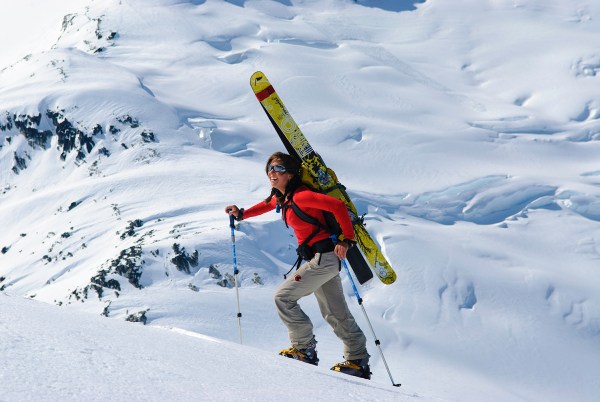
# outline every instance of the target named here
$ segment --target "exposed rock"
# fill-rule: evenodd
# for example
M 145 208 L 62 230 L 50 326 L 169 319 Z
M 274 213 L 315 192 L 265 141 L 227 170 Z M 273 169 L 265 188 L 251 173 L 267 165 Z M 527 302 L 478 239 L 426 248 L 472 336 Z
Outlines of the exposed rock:
M 140 322 L 144 325 L 146 325 L 147 320 L 146 313 L 148 310 L 143 310 L 145 311 L 140 311 L 136 313 L 132 314 L 129 315 L 126 319 L 126 321 L 131 322 Z
M 46 150 L 48 148 L 49 140 L 53 133 L 48 130 L 41 131 L 36 128 L 40 125 L 41 119 L 41 114 L 33 116 L 25 115 L 18 115 L 14 114 L 13 119 L 14 127 L 18 129 L 20 133 L 28 140 L 28 144 L 33 148 L 39 147 Z
M 141 134 L 142 138 L 145 143 L 148 143 L 157 142 L 157 141 L 153 132 L 148 130 L 144 130 Z
M 132 128 L 136 128 L 140 125 L 138 120 L 128 115 L 124 115 L 124 116 L 119 117 L 118 116 L 117 121 Z
M 255 272 L 252 279 L 253 283 L 260 285 L 263 285 L 263 282 L 261 277 Z
M 129 223 L 124 232 L 120 236 L 120 237 L 123 241 L 126 237 L 131 237 L 135 236 L 135 228 L 139 228 L 143 226 L 143 221 L 139 219 L 135 219 L 137 220 L 127 222 Z
M 214 264 L 211 264 L 209 267 L 209 275 L 214 279 L 221 279 L 222 277 L 221 273 L 219 271 Z
M 91 284 L 88 286 L 97 292 L 99 298 L 102 298 L 103 294 L 103 288 L 113 289 L 121 292 L 121 287 L 119 282 L 115 279 L 108 279 L 106 278 L 109 273 L 107 270 L 100 270 L 97 275 L 91 278 Z
M 60 156 L 62 160 L 66 159 L 67 154 L 73 150 L 77 150 L 77 159 L 80 160 L 85 158 L 85 154 L 84 150 L 90 153 L 94 147 L 95 143 L 92 137 L 87 135 L 76 127 L 63 115 L 61 113 L 48 110 L 46 113 L 51 120 L 55 127 L 55 131 L 58 139 L 59 150 L 63 150 Z
M 186 252 L 185 247 L 180 247 L 180 245 L 174 242 L 173 249 L 175 256 L 171 260 L 178 270 L 190 274 L 190 267 L 196 267 L 198 264 L 198 260 L 199 254 L 197 250 L 194 251 L 191 256 Z
M 15 174 L 19 174 L 19 172 L 27 168 L 27 164 L 25 158 L 20 157 L 15 151 L 14 156 L 14 164 L 12 168 L 12 170 Z
M 232 288 L 235 284 L 235 278 L 229 273 L 225 273 L 224 278 L 216 283 L 218 284 L 218 285 L 223 287 Z
M 116 259 L 107 262 L 108 267 L 101 269 L 94 277 L 90 278 L 90 284 L 81 289 L 77 288 L 69 295 L 69 299 L 74 298 L 81 301 L 87 299 L 89 290 L 94 290 L 98 295 L 99 300 L 103 297 L 105 289 L 113 289 L 118 298 L 121 285 L 118 280 L 110 276 L 118 275 L 127 279 L 130 284 L 139 289 L 143 288 L 140 282 L 142 271 L 142 266 L 145 262 L 142 258 L 142 250 L 140 246 L 134 246 L 122 251 Z
M 112 261 L 111 265 L 111 269 L 119 275 L 124 277 L 135 287 L 139 289 L 143 288 L 139 281 L 142 274 L 142 265 L 144 262 L 141 258 L 142 254 L 142 250 L 140 246 L 134 246 L 122 251 L 117 259 Z
M 81 201 L 75 201 L 71 202 L 71 203 L 68 208 L 68 211 L 70 211 L 75 208 L 79 205 L 80 205 Z

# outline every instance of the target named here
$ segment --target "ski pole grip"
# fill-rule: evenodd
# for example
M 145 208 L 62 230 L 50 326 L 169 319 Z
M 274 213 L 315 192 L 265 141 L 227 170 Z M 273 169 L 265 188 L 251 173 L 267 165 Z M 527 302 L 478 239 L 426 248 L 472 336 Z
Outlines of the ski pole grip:
M 235 223 L 234 225 L 235 219 L 236 218 L 232 215 L 229 215 L 230 222 L 230 226 L 231 228 L 235 228 Z

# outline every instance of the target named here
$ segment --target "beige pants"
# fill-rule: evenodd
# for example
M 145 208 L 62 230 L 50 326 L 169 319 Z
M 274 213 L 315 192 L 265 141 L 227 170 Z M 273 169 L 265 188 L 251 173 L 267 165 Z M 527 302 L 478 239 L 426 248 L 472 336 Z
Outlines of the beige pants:
M 297 271 L 292 273 L 277 290 L 274 297 L 279 316 L 287 327 L 292 345 L 298 349 L 304 349 L 313 338 L 313 324 L 297 303 L 299 299 L 312 293 L 316 296 L 321 313 L 324 318 L 344 345 L 344 358 L 348 360 L 361 359 L 369 356 L 366 347 L 366 338 L 354 319 L 348 308 L 344 295 L 339 273 L 340 269 L 340 262 L 334 252 L 317 253 L 312 260 L 304 263 Z

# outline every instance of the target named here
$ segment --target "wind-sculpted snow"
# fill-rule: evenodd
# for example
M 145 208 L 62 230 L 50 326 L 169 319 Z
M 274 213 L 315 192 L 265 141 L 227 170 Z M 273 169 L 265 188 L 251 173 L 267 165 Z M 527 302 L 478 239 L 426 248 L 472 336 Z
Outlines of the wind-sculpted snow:
M 466 183 L 450 187 L 441 191 L 421 194 L 414 197 L 407 197 L 400 202 L 401 210 L 413 216 L 426 219 L 443 224 L 453 224 L 459 221 L 465 221 L 483 225 L 488 225 L 500 223 L 508 219 L 515 219 L 519 215 L 523 216 L 530 209 L 544 208 L 553 209 L 559 209 L 556 203 L 556 187 L 535 184 L 527 180 L 521 180 L 504 176 L 490 176 Z
M 459 221 L 464 221 L 484 225 L 498 224 L 506 221 L 527 218 L 528 211 L 543 209 L 553 211 L 570 210 L 587 219 L 595 221 L 600 220 L 600 196 L 570 191 L 560 191 L 558 187 L 537 184 L 527 180 L 498 176 L 492 176 L 461 184 L 439 191 L 412 196 L 405 194 L 400 196 L 394 201 L 383 199 L 379 205 L 380 213 L 386 210 L 400 212 L 446 225 L 452 225 Z M 368 204 L 363 203 L 360 195 L 356 204 L 364 209 Z M 584 176 L 597 176 L 593 171 Z
M 588 105 L 584 106 L 582 111 L 577 115 L 573 117 L 569 123 L 563 123 L 553 120 L 541 120 L 531 116 L 517 116 L 497 121 L 477 122 L 473 122 L 472 126 L 484 129 L 490 132 L 491 137 L 501 140 L 527 140 L 551 142 L 561 142 L 565 140 L 575 142 L 579 142 L 596 141 L 600 140 L 600 121 L 595 110 Z
M 385 10 L 398 12 L 405 11 L 412 11 L 416 9 L 418 4 L 424 3 L 426 1 L 424 0 L 394 1 L 395 0 L 356 0 L 357 3 L 364 6 L 369 7 L 379 8 Z
M 595 337 L 600 336 L 600 324 L 595 307 L 588 299 L 580 297 L 566 290 L 558 290 L 552 285 L 547 288 L 545 297 L 552 312 L 562 318 L 566 324 L 572 326 L 578 330 Z
M 558 195 L 558 201 L 562 206 L 571 210 L 588 219 L 596 221 L 600 221 L 600 197 L 592 195 L 581 194 L 576 192 L 566 192 Z

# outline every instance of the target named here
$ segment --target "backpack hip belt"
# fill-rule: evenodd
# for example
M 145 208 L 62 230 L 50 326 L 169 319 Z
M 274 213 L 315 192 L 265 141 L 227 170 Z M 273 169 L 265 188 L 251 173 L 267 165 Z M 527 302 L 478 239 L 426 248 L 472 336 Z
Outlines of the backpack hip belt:
M 314 243 L 311 247 L 315 253 L 323 253 L 330 252 L 334 251 L 335 247 L 335 246 L 331 238 L 327 238 Z

